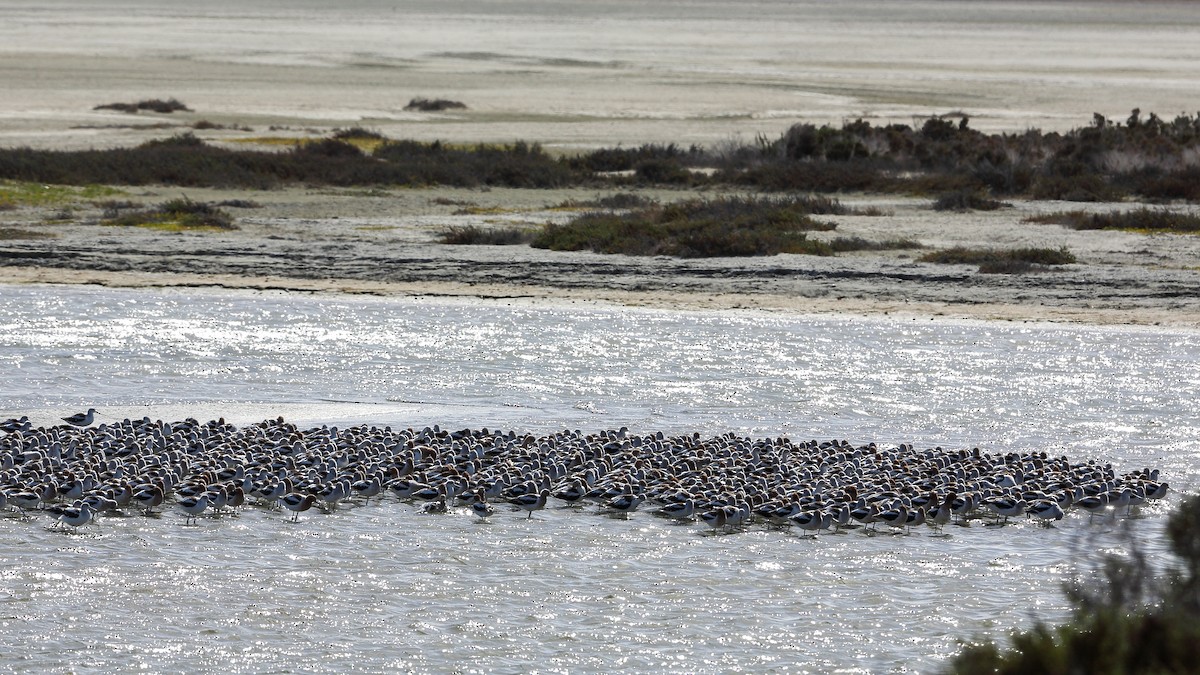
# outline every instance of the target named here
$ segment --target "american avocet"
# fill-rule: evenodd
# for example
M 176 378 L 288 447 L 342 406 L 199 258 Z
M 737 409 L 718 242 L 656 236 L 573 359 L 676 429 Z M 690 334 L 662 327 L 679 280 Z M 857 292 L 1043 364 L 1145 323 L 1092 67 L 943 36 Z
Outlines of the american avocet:
M 177 501 L 177 504 L 185 514 L 185 525 L 190 524 L 194 524 L 199 516 L 209 507 L 209 493 L 206 492 L 196 496 L 189 497 L 185 497 Z
M 1146 488 L 1145 490 L 1147 499 L 1157 500 L 1165 498 L 1169 490 L 1169 486 L 1167 482 L 1158 482 L 1155 480 L 1151 480 L 1145 483 Z
M 290 493 L 281 497 L 280 502 L 284 508 L 292 512 L 292 522 L 298 522 L 299 515 L 310 508 L 316 500 L 315 496 L 311 494 Z
M 947 495 L 947 499 L 941 501 L 932 512 L 927 517 L 927 523 L 936 530 L 940 531 L 945 524 L 949 523 L 953 515 L 950 500 L 954 495 Z
M 639 494 L 625 494 L 610 500 L 604 504 L 604 509 L 614 513 L 627 514 L 634 512 L 644 500 L 644 496 Z
M 86 413 L 78 413 L 62 418 L 62 420 L 73 426 L 84 427 L 91 425 L 98 410 L 90 408 Z
M 532 518 L 533 512 L 539 510 L 544 509 L 550 494 L 548 490 L 544 489 L 536 495 L 528 493 L 519 496 L 511 501 L 519 508 L 529 512 L 528 518 Z
M 1003 523 L 1007 523 L 1007 520 L 1011 517 L 1019 516 L 1024 514 L 1026 510 L 1027 504 L 1024 499 L 1001 498 L 997 498 L 985 502 L 983 506 L 997 516 L 996 522 L 1000 523 L 1000 517 L 1003 517 Z
M 476 499 L 471 504 L 470 508 L 475 515 L 482 519 L 486 519 L 494 514 L 494 508 L 488 502 L 483 490 L 479 489 L 476 493 Z
M 789 517 L 789 521 L 797 526 L 802 530 L 808 532 L 815 532 L 822 529 L 822 513 L 819 511 L 802 511 Z
M 1033 503 L 1028 506 L 1027 511 L 1031 516 L 1037 519 L 1045 525 L 1049 526 L 1053 520 L 1061 520 L 1064 516 L 1064 511 L 1057 501 L 1051 500 L 1042 500 Z
M 165 496 L 162 488 L 158 485 L 150 485 L 137 490 L 132 497 L 133 501 L 139 505 L 144 511 L 146 515 L 150 515 L 154 508 L 162 504 Z
M 363 497 L 364 505 L 369 504 L 372 497 L 379 495 L 382 491 L 382 486 L 380 478 L 376 475 L 364 480 L 355 482 L 352 486 L 354 490 L 359 496 Z
M 866 526 L 872 526 L 879 521 L 878 515 L 879 509 L 877 503 L 867 503 L 864 498 L 860 498 L 858 502 L 850 511 L 850 515 L 852 519 L 861 525 Z
M 552 492 L 552 496 L 569 504 L 576 504 L 580 502 L 587 493 L 583 480 L 576 480 Z
M 877 518 L 892 528 L 901 529 L 908 528 L 909 509 L 902 504 L 896 508 L 886 510 L 878 513 Z
M 336 510 L 338 503 L 350 495 L 352 489 L 350 481 L 345 479 L 341 479 L 334 482 L 318 494 L 325 504 L 326 509 L 330 511 Z
M 726 527 L 727 523 L 727 515 L 724 507 L 719 507 L 701 514 L 700 519 L 709 526 L 715 529 L 720 529 Z
M 13 418 L 0 423 L 0 431 L 10 434 L 17 432 L 29 431 L 32 427 L 32 423 L 26 415 L 19 418 Z
M 1105 511 L 1108 507 L 1108 502 L 1107 498 L 1104 494 L 1088 496 L 1075 500 L 1074 505 L 1086 511 L 1093 517 Z
M 92 505 L 87 502 L 81 502 L 73 507 L 62 509 L 55 526 L 68 525 L 75 529 L 93 521 L 94 511 Z
M 682 521 L 690 520 L 694 518 L 695 510 L 695 501 L 691 499 L 684 500 L 686 501 L 667 504 L 655 511 L 656 514 Z

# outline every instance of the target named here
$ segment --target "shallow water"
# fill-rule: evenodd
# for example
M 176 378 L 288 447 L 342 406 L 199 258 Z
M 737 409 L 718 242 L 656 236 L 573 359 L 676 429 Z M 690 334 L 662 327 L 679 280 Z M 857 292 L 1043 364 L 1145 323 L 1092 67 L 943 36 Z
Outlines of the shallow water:
M 108 519 L 75 535 L 47 531 L 49 519 L 0 518 L 0 644 L 21 646 L 0 655 L 0 669 L 107 671 L 117 668 L 195 672 L 219 663 L 242 673 L 316 670 L 613 671 L 674 671 L 930 671 L 969 638 L 1002 636 L 1038 618 L 1056 620 L 1065 612 L 1059 584 L 1102 552 L 1121 545 L 1119 522 L 1071 514 L 1057 526 L 953 527 L 945 537 L 843 534 L 804 539 L 791 532 L 760 528 L 716 537 L 639 512 L 624 520 L 568 509 L 549 509 L 531 520 L 503 511 L 486 524 L 464 514 L 429 517 L 392 501 L 328 515 L 308 512 L 298 525 L 257 509 L 184 527 L 181 513 Z M 1200 423 L 1189 408 L 1200 392 L 1200 333 L 1043 325 L 792 316 L 750 312 L 673 312 L 596 307 L 219 292 L 11 286 L 0 288 L 0 417 L 29 413 L 38 424 L 95 405 L 103 418 L 225 416 L 240 425 L 281 414 L 302 423 L 472 426 L 546 432 L 564 428 L 745 434 L 982 448 L 991 452 L 1039 450 L 1113 462 L 1118 471 L 1160 466 L 1175 489 L 1194 493 L 1200 468 Z M 1157 557 L 1165 551 L 1158 530 L 1177 495 L 1130 520 Z

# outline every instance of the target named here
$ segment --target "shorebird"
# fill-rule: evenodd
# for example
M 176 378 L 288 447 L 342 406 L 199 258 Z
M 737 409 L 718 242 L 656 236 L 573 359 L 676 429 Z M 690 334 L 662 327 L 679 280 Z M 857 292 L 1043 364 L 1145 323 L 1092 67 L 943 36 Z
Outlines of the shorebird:
M 73 426 L 84 427 L 91 425 L 97 412 L 95 408 L 91 408 L 85 413 L 79 413 L 66 417 L 62 418 L 62 420 Z
M 26 415 L 19 418 L 13 418 L 0 423 L 0 431 L 10 434 L 17 432 L 29 431 L 32 427 L 32 423 Z
M 1037 519 L 1045 526 L 1050 526 L 1052 520 L 1061 520 L 1064 516 L 1064 512 L 1061 506 L 1055 500 L 1040 500 L 1029 505 L 1027 511 L 1031 516 Z
M 155 507 L 161 505 L 164 499 L 164 491 L 159 485 L 150 485 L 137 490 L 133 495 L 132 499 L 143 509 L 146 515 L 150 515 Z
M 654 511 L 654 513 L 660 515 L 678 520 L 684 521 L 693 519 L 695 514 L 695 500 L 689 499 L 682 502 L 668 504 Z
M 644 495 L 626 494 L 610 500 L 603 505 L 607 511 L 623 514 L 628 514 L 634 512 L 644 499 Z
M 549 490 L 543 490 L 537 494 L 527 493 L 519 496 L 511 501 L 519 508 L 529 512 L 528 518 L 532 518 L 533 512 L 545 508 L 549 495 Z
M 472 502 L 470 507 L 473 513 L 480 518 L 485 520 L 494 514 L 494 509 L 487 501 L 483 489 L 477 490 L 476 500 Z
M 88 502 L 81 502 L 76 506 L 68 508 L 62 509 L 55 526 L 68 525 L 74 528 L 80 527 L 92 521 L 94 512 L 92 505 Z
M 998 517 L 996 523 L 1001 523 L 1000 518 L 1002 515 L 1003 519 L 1002 524 L 1006 524 L 1010 517 L 1023 515 L 1026 512 L 1027 504 L 1024 499 L 999 498 L 985 502 L 984 506 Z
M 727 523 L 727 515 L 723 506 L 703 513 L 699 516 L 704 523 L 715 529 L 720 529 L 726 527 Z
M 185 525 L 190 524 L 195 524 L 198 517 L 210 506 L 209 493 L 206 492 L 196 496 L 180 499 L 177 503 L 181 509 L 185 514 Z
M 298 522 L 299 514 L 311 508 L 316 499 L 315 495 L 296 493 L 289 493 L 280 499 L 281 504 L 288 510 L 293 512 L 292 522 Z
M 894 528 L 901 529 L 907 528 L 909 523 L 909 511 L 905 506 L 901 505 L 895 509 L 890 509 L 877 514 L 877 519 Z
M 927 515 L 927 523 L 936 530 L 941 531 L 945 524 L 949 523 L 953 514 L 950 499 L 954 495 L 950 495 L 935 508 L 932 513 Z

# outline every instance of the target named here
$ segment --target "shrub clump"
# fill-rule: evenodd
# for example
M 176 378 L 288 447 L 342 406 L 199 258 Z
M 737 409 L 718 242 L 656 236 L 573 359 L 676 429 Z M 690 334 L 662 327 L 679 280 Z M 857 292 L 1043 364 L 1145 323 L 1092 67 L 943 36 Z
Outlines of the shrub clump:
M 851 237 L 837 237 L 827 242 L 835 253 L 858 251 L 907 250 L 924 248 L 924 245 L 917 241 L 910 239 L 895 238 L 880 241 L 870 240 L 856 236 Z
M 440 98 L 436 99 L 430 99 L 419 97 L 411 99 L 403 110 L 410 111 L 433 112 L 457 109 L 467 109 L 467 106 L 462 102 Z
M 1118 229 L 1160 232 L 1193 233 L 1200 232 L 1200 215 L 1161 209 L 1142 208 L 1129 211 L 1115 211 L 1104 213 L 1090 213 L 1080 210 L 1051 213 L 1027 217 L 1026 222 L 1058 224 L 1077 230 Z
M 167 114 L 175 112 L 191 112 L 192 110 L 175 98 L 171 98 L 165 101 L 158 99 L 149 99 L 131 103 L 113 103 L 97 105 L 92 110 L 115 110 L 131 114 L 135 114 L 141 111 L 148 111 Z
M 777 198 L 724 197 L 715 199 L 696 199 L 665 205 L 655 205 L 619 214 L 608 212 L 583 213 L 565 224 L 547 224 L 531 244 L 535 247 L 556 250 L 591 250 L 595 252 L 645 256 L 663 255 L 687 258 L 727 256 L 762 256 L 786 253 L 829 255 L 833 253 L 828 244 L 807 238 L 806 231 L 834 229 L 835 225 L 811 219 L 808 198 Z
M 5 227 L 0 227 L 0 241 L 7 240 L 40 239 L 52 238 L 56 236 L 54 233 L 24 229 L 25 228 Z
M 453 245 L 511 245 L 528 244 L 535 238 L 535 232 L 527 228 L 516 227 L 494 228 L 485 228 L 474 225 L 449 227 L 438 234 L 439 243 Z
M 580 209 L 585 208 L 618 210 L 650 207 L 659 203 L 655 199 L 632 192 L 620 192 L 609 195 L 599 196 L 589 200 L 577 200 L 569 199 L 553 207 L 561 209 Z
M 172 231 L 199 230 L 229 230 L 238 229 L 231 216 L 216 206 L 202 202 L 196 202 L 185 197 L 168 201 L 156 207 L 123 213 L 102 222 L 107 225 L 147 227 Z
M 1052 266 L 1056 266 L 1077 263 L 1077 258 L 1064 247 L 1057 249 L 1041 248 L 1001 249 L 955 247 L 928 253 L 920 257 L 918 261 L 942 264 L 958 264 L 979 265 L 979 273 L 1004 274 L 1016 274 L 1048 270 Z
M 1067 585 L 1065 590 L 1072 607 L 1071 620 L 1055 628 L 1040 622 L 1030 630 L 1012 635 L 1010 649 L 1002 651 L 992 643 L 967 647 L 949 663 L 948 672 L 962 674 L 1086 673 L 1101 675 L 1192 673 L 1200 661 L 1200 496 L 1186 499 L 1169 518 L 1166 530 L 1175 559 L 1159 576 L 1142 548 L 1131 539 L 1128 555 L 1107 554 L 1101 561 L 1096 579 Z
M 939 211 L 957 211 L 962 212 L 974 210 L 982 210 L 989 211 L 1012 205 L 987 197 L 981 190 L 963 189 L 941 194 L 933 203 L 933 209 Z

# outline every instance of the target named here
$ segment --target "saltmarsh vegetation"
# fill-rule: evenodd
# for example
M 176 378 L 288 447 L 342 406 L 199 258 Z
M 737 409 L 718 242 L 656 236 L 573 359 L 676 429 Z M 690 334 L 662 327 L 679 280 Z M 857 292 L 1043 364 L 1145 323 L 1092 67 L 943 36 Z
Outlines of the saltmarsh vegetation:
M 914 126 L 895 124 L 876 126 L 859 119 L 836 127 L 796 124 L 775 140 L 760 136 L 753 144 L 725 145 L 714 150 L 657 143 L 628 148 L 603 148 L 571 156 L 552 156 L 535 143 L 457 145 L 388 139 L 349 129 L 338 137 L 300 144 L 284 153 L 214 147 L 190 135 L 148 142 L 137 147 L 86 151 L 55 151 L 14 148 L 0 149 L 0 179 L 79 185 L 102 184 L 269 188 L 292 184 L 343 186 L 413 185 L 494 186 L 543 188 L 574 186 L 722 186 L 750 190 L 810 193 L 863 192 L 966 196 L 965 207 L 990 208 L 989 200 L 1006 197 L 1094 201 L 1127 199 L 1200 201 L 1200 116 L 1181 115 L 1170 121 L 1135 110 L 1123 123 L 1095 115 L 1090 125 L 1064 133 L 1031 130 L 1017 134 L 986 134 L 971 128 L 965 116 L 954 121 L 936 116 Z
M 644 256 L 662 255 L 689 258 L 721 256 L 760 256 L 788 253 L 830 255 L 834 252 L 827 243 L 807 238 L 807 232 L 832 230 L 836 225 L 814 219 L 812 215 L 844 213 L 848 210 L 835 200 L 822 197 L 787 197 L 728 196 L 708 199 L 692 199 L 663 205 L 655 204 L 622 212 L 602 211 L 584 213 L 563 224 L 548 223 L 531 243 L 534 247 L 555 250 L 589 250 L 597 252 Z
M 488 228 L 476 225 L 450 226 L 438 234 L 438 239 L 442 244 L 461 245 L 512 245 L 529 244 L 536 236 L 536 231 L 530 228 L 513 226 Z
M 158 206 L 125 212 L 118 206 L 112 206 L 107 218 L 101 224 L 116 226 L 133 226 L 177 232 L 188 231 L 205 231 L 238 229 L 231 216 L 216 205 L 194 201 L 186 197 L 165 201 Z
M 131 114 L 135 114 L 142 111 L 146 111 L 167 114 L 177 112 L 193 112 L 186 105 L 174 98 L 165 100 L 157 99 L 147 99 L 131 103 L 111 103 L 94 106 L 93 110 L 114 110 Z
M 1017 274 L 1033 272 L 1046 271 L 1053 267 L 1077 263 L 1076 257 L 1065 248 L 1028 248 L 1006 249 L 954 247 L 927 253 L 918 258 L 918 261 L 932 263 L 977 265 L 979 273 L 998 274 Z
M 1058 224 L 1077 230 L 1095 230 L 1110 229 L 1134 231 L 1194 234 L 1200 232 L 1200 215 L 1161 208 L 1154 209 L 1143 207 L 1134 210 L 1091 213 L 1081 210 L 1057 212 L 1031 216 L 1025 219 L 1028 222 Z
M 40 207 L 55 206 L 64 206 L 78 201 L 95 200 L 121 194 L 121 190 L 101 185 L 85 185 L 79 186 L 53 185 L 24 181 L 0 180 L 0 210 L 11 210 L 24 206 Z
M 1059 627 L 1038 622 L 1032 629 L 1012 635 L 1006 650 L 992 643 L 968 646 L 953 659 L 946 671 L 960 675 L 1041 673 L 1050 675 L 1082 673 L 1101 675 L 1195 673 L 1200 662 L 1200 496 L 1189 497 L 1170 515 L 1165 532 L 1174 558 L 1162 564 L 1154 564 L 1144 547 L 1130 536 L 1126 554 L 1104 555 L 1093 573 L 1067 584 L 1064 590 L 1073 610 L 1070 619 Z
M 408 111 L 433 112 L 449 110 L 463 110 L 468 109 L 466 105 L 459 101 L 439 98 L 431 99 L 422 97 L 418 97 L 410 100 L 404 109 Z
M 57 236 L 55 233 L 24 228 L 0 226 L 0 241 L 11 240 L 45 239 Z

